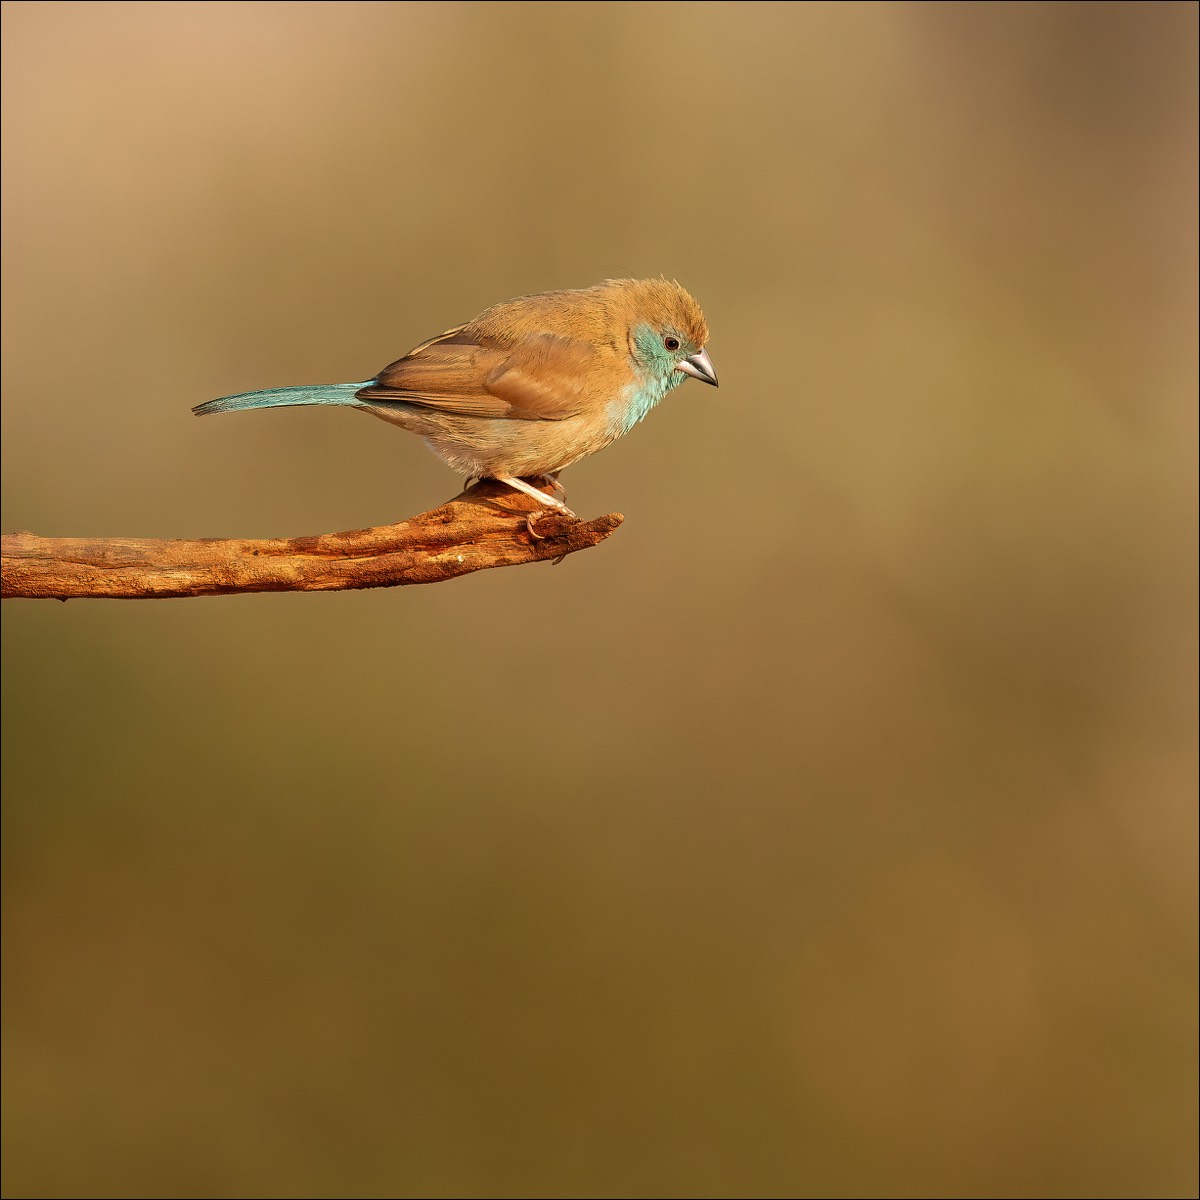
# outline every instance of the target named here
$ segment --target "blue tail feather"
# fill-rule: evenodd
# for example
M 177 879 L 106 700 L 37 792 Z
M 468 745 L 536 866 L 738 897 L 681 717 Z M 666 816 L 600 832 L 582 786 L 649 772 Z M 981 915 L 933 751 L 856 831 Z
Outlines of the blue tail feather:
M 320 405 L 355 405 L 355 394 L 372 381 L 363 382 L 326 385 L 286 387 L 246 393 L 214 399 L 194 407 L 194 414 L 200 416 L 233 411 L 272 407 Z

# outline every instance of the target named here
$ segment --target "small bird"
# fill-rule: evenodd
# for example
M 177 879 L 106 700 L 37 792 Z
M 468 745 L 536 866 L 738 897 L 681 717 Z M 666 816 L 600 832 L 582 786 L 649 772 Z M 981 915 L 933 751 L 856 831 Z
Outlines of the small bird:
M 493 478 L 571 517 L 571 510 L 525 480 L 542 478 L 557 486 L 560 470 L 601 449 L 632 428 L 688 376 L 716 387 L 717 377 L 707 351 L 708 329 L 699 305 L 683 287 L 669 280 L 610 280 L 586 289 L 547 292 L 505 301 L 413 349 L 368 381 L 271 389 L 215 399 L 194 408 L 197 415 L 280 406 L 341 405 L 359 409 L 418 434 L 451 467 L 473 480 Z

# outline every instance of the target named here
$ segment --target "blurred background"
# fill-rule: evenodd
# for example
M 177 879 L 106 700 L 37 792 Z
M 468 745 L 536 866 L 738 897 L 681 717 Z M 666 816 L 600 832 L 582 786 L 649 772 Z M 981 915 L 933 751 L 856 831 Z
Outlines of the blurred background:
M 685 386 L 628 439 L 566 473 L 573 508 L 628 518 L 613 539 L 560 565 L 493 571 L 431 588 L 157 602 L 6 603 L 4 610 L 4 1194 L 31 1196 L 1183 1196 L 1196 1194 L 1196 5 L 11 3 L 4 4 L 4 527 L 51 535 L 292 536 L 384 523 L 434 507 L 461 485 L 414 437 L 343 411 L 283 410 L 194 421 L 192 404 L 244 389 L 366 378 L 421 340 L 508 296 L 628 275 L 678 277 L 705 305 L 721 390 Z

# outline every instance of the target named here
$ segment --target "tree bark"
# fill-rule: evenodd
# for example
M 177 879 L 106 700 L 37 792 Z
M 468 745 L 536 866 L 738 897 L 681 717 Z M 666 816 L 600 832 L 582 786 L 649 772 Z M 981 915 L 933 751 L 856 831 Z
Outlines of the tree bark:
M 482 569 L 550 560 L 599 544 L 623 522 L 618 512 L 587 521 L 571 518 L 493 481 L 482 481 L 436 509 L 394 525 L 297 538 L 164 540 L 125 538 L 46 538 L 24 532 L 2 535 L 2 597 L 7 598 L 155 598 L 237 594 L 247 592 L 337 590 L 439 582 Z

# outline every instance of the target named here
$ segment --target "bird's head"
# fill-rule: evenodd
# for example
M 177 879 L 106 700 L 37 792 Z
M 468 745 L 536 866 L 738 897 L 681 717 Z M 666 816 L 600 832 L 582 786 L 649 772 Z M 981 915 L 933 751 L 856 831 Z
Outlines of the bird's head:
M 631 355 L 643 371 L 671 387 L 689 377 L 717 386 L 716 372 L 705 348 L 708 337 L 707 325 L 700 307 L 687 291 L 674 281 L 660 280 L 620 281 L 628 289 L 631 315 L 629 333 Z

